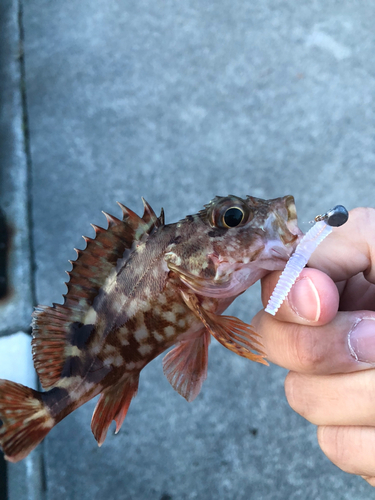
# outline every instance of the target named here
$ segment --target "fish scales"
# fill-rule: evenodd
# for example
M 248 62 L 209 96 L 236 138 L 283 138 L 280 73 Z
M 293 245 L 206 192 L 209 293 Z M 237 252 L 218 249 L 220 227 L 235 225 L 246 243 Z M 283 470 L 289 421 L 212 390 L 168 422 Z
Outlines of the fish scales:
M 231 195 L 215 198 L 196 214 L 187 216 L 177 223 L 165 225 L 163 211 L 158 218 L 145 200 L 142 218 L 119 203 L 124 215 L 122 220 L 107 214 L 108 229 L 93 226 L 96 234 L 94 239 L 86 238 L 86 250 L 77 250 L 78 258 L 73 262 L 64 303 L 37 307 L 33 315 L 33 338 L 32 343 L 34 363 L 45 392 L 39 392 L 7 380 L 0 380 L 0 444 L 8 460 L 15 462 L 25 457 L 47 434 L 63 418 L 96 395 L 101 395 L 94 412 L 91 427 L 99 446 L 104 442 L 110 423 L 115 420 L 117 434 L 123 422 L 132 399 L 137 394 L 140 372 L 152 359 L 173 346 L 163 359 L 163 370 L 173 388 L 190 402 L 196 397 L 207 375 L 208 347 L 212 336 L 228 349 L 251 360 L 266 364 L 261 340 L 253 328 L 236 318 L 221 315 L 234 299 L 270 271 L 283 268 L 296 247 L 302 234 L 298 227 L 294 199 L 290 196 L 269 200 L 263 200 L 249 196 L 244 198 Z

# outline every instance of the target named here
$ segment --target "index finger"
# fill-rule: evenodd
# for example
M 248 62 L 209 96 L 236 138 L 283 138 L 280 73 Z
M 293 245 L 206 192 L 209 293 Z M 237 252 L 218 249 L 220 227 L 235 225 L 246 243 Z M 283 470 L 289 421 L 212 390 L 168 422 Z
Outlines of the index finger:
M 313 254 L 308 263 L 309 267 L 319 269 L 329 275 L 333 281 L 337 282 L 349 279 L 359 273 L 363 272 L 368 281 L 375 284 L 375 209 L 371 208 L 357 208 L 350 211 L 347 223 L 340 227 L 334 228 L 332 232 L 320 245 Z

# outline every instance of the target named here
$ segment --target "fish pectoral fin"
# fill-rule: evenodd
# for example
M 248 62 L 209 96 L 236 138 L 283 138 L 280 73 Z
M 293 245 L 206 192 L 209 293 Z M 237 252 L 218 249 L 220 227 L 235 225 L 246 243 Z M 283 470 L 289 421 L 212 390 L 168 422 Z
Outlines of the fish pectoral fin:
M 268 365 L 268 362 L 263 358 L 267 355 L 263 351 L 263 346 L 259 339 L 261 337 L 255 331 L 252 326 L 245 323 L 239 319 L 231 316 L 223 316 L 214 314 L 209 312 L 204 309 L 195 295 L 189 291 L 185 290 L 181 290 L 181 294 L 186 304 L 202 322 L 210 333 L 224 346 L 235 353 L 250 360 L 258 362 L 262 364 Z
M 264 359 L 266 354 L 263 350 L 264 348 L 259 339 L 261 337 L 255 331 L 252 326 L 245 323 L 236 317 L 228 316 L 213 315 L 209 314 L 210 326 L 210 333 L 224 346 L 235 353 L 241 356 L 268 366 L 268 362 Z
M 208 348 L 210 341 L 210 333 L 204 328 L 201 334 L 193 339 L 179 342 L 163 359 L 163 372 L 174 389 L 189 402 L 193 401 L 199 393 L 202 385 L 207 376 L 208 352 Z
M 139 379 L 139 374 L 128 377 L 125 381 L 119 382 L 113 386 L 109 387 L 103 391 L 97 404 L 92 417 L 91 428 L 95 438 L 101 447 L 106 437 L 108 429 L 114 419 L 116 423 L 116 428 L 115 433 L 118 433 L 124 420 L 133 397 L 137 394 Z

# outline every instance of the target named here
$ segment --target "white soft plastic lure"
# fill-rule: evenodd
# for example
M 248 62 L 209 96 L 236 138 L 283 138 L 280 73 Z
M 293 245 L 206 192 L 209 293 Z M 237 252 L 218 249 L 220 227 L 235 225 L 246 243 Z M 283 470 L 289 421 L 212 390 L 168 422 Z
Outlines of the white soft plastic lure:
M 332 231 L 332 227 L 337 227 L 343 225 L 348 219 L 348 211 L 341 205 L 337 205 L 333 209 L 329 210 L 326 214 L 315 217 L 316 224 L 307 232 L 288 261 L 268 302 L 265 312 L 275 315 L 288 294 L 299 275 L 307 263 L 312 254 L 317 247 Z

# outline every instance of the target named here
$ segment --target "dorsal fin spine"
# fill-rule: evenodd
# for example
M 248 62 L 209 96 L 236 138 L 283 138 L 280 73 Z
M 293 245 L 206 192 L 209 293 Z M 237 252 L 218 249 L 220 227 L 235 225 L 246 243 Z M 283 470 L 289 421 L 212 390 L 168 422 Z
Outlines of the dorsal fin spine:
M 90 224 L 94 230 L 96 234 L 96 235 L 100 233 L 102 233 L 106 231 L 105 229 L 99 226 L 94 224 Z
M 67 354 L 66 347 L 70 345 L 71 337 L 71 327 L 74 322 L 82 323 L 98 292 L 113 269 L 115 269 L 119 259 L 123 259 L 135 247 L 134 242 L 147 236 L 161 225 L 161 218 L 156 218 L 151 207 L 145 202 L 144 220 L 120 203 L 123 213 L 123 221 L 104 212 L 108 225 L 108 229 L 92 225 L 95 232 L 95 238 L 83 237 L 86 243 L 85 250 L 75 249 L 78 258 L 74 261 L 70 261 L 72 268 L 67 273 L 70 279 L 66 284 L 67 292 L 64 296 L 64 305 L 55 303 L 51 306 L 38 306 L 33 313 L 33 351 L 34 363 L 42 384 L 44 388 L 52 387 L 60 378 Z
M 121 221 L 115 217 L 103 211 L 102 212 L 106 218 L 108 225 L 108 229 L 113 226 L 118 224 L 122 222 Z
M 88 245 L 90 242 L 95 241 L 91 238 L 83 235 L 82 237 L 86 243 Z
M 133 227 L 134 222 L 138 224 L 143 224 L 144 222 L 137 214 L 130 209 L 119 202 L 117 202 L 121 209 L 122 209 L 123 215 L 123 221 L 130 223 L 128 222 L 130 222 Z
M 144 206 L 144 212 L 142 218 L 148 225 L 150 222 L 154 225 L 158 225 L 158 218 L 157 218 L 155 213 L 151 207 L 146 200 L 142 197 L 142 201 Z

